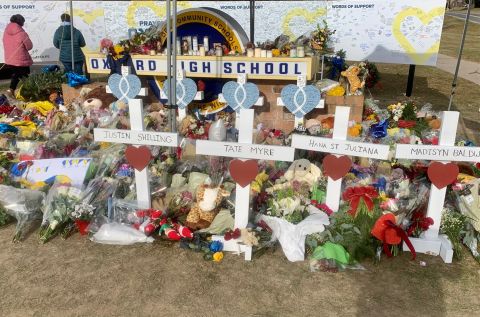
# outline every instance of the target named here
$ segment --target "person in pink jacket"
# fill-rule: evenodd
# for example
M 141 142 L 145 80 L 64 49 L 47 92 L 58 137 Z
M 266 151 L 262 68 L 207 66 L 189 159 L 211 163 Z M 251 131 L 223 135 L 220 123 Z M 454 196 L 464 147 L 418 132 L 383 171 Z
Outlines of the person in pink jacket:
M 10 22 L 7 26 L 4 32 L 3 38 L 4 54 L 5 62 L 13 71 L 9 90 L 7 92 L 13 96 L 21 77 L 27 77 L 30 73 L 30 66 L 34 63 L 29 53 L 29 52 L 33 47 L 32 43 L 27 33 L 23 28 L 26 19 L 21 14 L 16 14 L 10 18 Z

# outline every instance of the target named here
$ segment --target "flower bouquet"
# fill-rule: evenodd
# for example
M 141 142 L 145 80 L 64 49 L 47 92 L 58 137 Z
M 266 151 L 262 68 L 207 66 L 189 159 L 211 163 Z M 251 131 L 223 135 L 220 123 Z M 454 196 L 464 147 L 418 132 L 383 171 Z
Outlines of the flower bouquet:
M 95 207 L 87 203 L 83 202 L 74 206 L 74 210 L 70 212 L 70 217 L 74 222 L 78 230 L 81 235 L 86 235 L 88 232 L 88 227 L 92 218 L 94 217 Z
M 317 25 L 317 29 L 311 34 L 310 45 L 313 50 L 317 52 L 322 54 L 329 53 L 333 52 L 329 45 L 331 41 L 331 37 L 336 31 L 329 28 L 326 21 L 323 21 L 323 26 Z
M 45 194 L 39 191 L 24 189 L 18 189 L 10 186 L 0 185 L 0 211 L 0 226 L 9 223 L 11 220 L 16 219 L 17 223 L 15 235 L 13 240 L 18 241 L 22 240 L 27 232 L 32 230 L 36 221 L 41 219 L 41 213 L 40 206 L 42 206 Z
M 72 226 L 73 222 L 71 215 L 75 210 L 75 206 L 80 200 L 81 196 L 81 192 L 79 189 L 68 184 L 61 184 L 57 183 L 52 186 L 47 196 L 42 224 L 40 230 L 40 240 L 44 243 L 59 234 L 64 232 L 70 226 Z
M 462 259 L 463 256 L 462 239 L 465 233 L 465 229 L 468 222 L 468 218 L 464 215 L 458 212 L 448 208 L 444 208 L 442 215 L 442 219 L 440 227 L 440 231 L 446 235 L 452 244 L 454 255 L 457 259 Z

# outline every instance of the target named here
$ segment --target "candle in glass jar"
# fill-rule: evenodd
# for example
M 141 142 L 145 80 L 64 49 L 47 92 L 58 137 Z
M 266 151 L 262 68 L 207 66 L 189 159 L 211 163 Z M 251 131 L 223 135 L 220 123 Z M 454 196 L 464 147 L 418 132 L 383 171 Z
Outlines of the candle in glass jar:
M 223 51 L 221 46 L 217 46 L 215 52 L 217 57 L 222 56 L 223 56 Z
M 182 50 L 181 41 L 180 37 L 177 37 L 176 40 L 176 54 L 178 55 L 182 55 Z
M 305 51 L 304 46 L 301 46 L 297 47 L 297 57 L 302 58 L 306 57 L 305 56 Z
M 267 50 L 263 49 L 261 51 L 261 56 L 262 58 L 266 58 L 267 56 Z
M 295 48 L 291 48 L 290 51 L 290 57 L 297 57 L 297 52 Z
M 205 47 L 201 45 L 199 47 L 199 55 L 201 56 L 205 56 L 206 54 Z
M 156 51 L 154 50 L 150 50 L 149 52 L 150 56 L 152 56 L 156 55 Z
M 267 58 L 272 58 L 273 57 L 273 53 L 272 50 L 267 50 L 266 55 Z
M 192 46 L 194 52 L 198 51 L 198 38 L 197 36 L 193 36 L 192 41 L 193 42 L 192 44 L 193 48 Z
M 203 41 L 203 45 L 206 51 L 209 51 L 209 38 L 208 36 L 204 36 Z
M 262 49 L 260 48 L 255 48 L 254 53 L 254 57 L 261 57 L 261 53 Z
M 254 49 L 252 48 L 248 48 L 247 51 L 247 57 L 254 57 Z

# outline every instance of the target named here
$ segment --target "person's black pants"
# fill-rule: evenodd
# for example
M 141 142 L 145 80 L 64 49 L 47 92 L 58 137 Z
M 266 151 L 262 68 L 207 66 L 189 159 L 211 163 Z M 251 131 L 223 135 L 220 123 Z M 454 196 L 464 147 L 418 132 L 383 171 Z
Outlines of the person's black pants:
M 21 78 L 26 77 L 30 74 L 30 67 L 28 66 L 13 66 L 9 65 L 9 66 L 12 70 L 12 75 L 11 79 L 10 88 L 13 92 L 17 87 L 18 83 L 19 83 Z

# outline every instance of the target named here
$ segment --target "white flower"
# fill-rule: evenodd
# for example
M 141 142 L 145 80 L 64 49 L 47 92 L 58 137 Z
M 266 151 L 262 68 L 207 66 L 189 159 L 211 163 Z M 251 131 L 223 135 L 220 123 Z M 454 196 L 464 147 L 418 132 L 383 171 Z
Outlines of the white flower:
M 297 197 L 293 198 L 289 197 L 283 199 L 278 202 L 279 208 L 283 211 L 283 215 L 286 215 L 291 214 L 300 206 L 301 202 L 299 198 Z
M 49 226 L 51 230 L 54 230 L 59 223 L 57 220 L 53 220 L 50 224 Z

